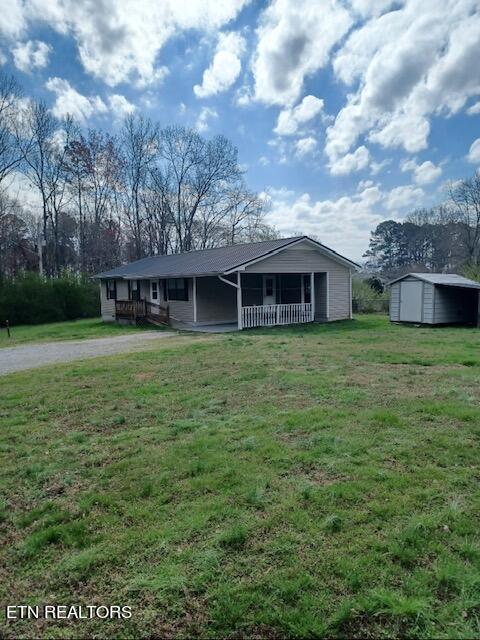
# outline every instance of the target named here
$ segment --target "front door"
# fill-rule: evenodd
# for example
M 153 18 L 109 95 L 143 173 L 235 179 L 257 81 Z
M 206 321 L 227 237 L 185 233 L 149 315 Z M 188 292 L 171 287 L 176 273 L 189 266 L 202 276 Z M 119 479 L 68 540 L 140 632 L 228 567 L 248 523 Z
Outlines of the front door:
M 276 279 L 274 275 L 263 275 L 263 305 L 271 305 L 276 304 Z

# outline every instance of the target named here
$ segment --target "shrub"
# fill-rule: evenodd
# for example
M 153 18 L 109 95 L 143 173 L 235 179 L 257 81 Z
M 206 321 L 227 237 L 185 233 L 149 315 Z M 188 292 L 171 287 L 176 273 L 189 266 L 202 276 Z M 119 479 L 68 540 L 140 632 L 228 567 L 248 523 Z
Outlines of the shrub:
M 384 313 L 388 312 L 389 304 L 389 291 L 385 290 L 382 294 L 377 289 L 372 287 L 369 281 L 357 278 L 353 278 L 352 283 L 353 311 L 359 313 Z
M 37 324 L 67 320 L 85 317 L 94 317 L 100 314 L 98 287 L 94 282 L 77 279 L 72 276 L 64 276 L 54 279 L 47 279 L 33 273 L 26 273 L 13 280 L 6 280 L 0 281 L 0 324 L 4 324 L 7 319 L 11 325 L 26 324 Z
M 480 282 L 480 264 L 476 264 L 472 262 L 465 265 L 462 271 L 463 275 L 468 278 Z

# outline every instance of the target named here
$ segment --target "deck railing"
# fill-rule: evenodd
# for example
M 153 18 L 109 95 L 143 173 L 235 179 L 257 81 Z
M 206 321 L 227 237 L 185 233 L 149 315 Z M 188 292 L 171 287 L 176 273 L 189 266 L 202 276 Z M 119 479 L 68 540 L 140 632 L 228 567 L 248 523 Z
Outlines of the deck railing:
M 242 307 L 242 324 L 243 328 L 248 328 L 260 326 L 269 326 L 305 323 L 313 321 L 312 314 L 312 307 L 311 303 L 297 303 L 293 304 L 281 304 L 250 306 Z
M 145 300 L 116 300 L 115 305 L 116 316 L 133 318 L 140 317 L 144 317 L 146 314 L 146 305 Z
M 116 317 L 119 318 L 144 321 L 145 320 L 156 323 L 169 324 L 169 311 L 168 306 L 163 306 L 159 304 L 141 299 L 143 300 L 116 300 L 115 305 Z
M 155 322 L 158 322 L 162 324 L 169 324 L 169 310 L 168 305 L 166 306 L 159 305 L 159 304 L 147 301 L 146 304 L 146 312 L 147 318 Z

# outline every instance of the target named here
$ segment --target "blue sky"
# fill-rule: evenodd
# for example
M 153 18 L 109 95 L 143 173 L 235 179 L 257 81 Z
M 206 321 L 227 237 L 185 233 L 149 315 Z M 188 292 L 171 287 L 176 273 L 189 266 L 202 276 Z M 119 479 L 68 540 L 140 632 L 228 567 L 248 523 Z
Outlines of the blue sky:
M 124 115 L 134 111 L 154 118 L 163 125 L 175 123 L 198 127 L 206 137 L 222 132 L 236 144 L 248 184 L 266 197 L 269 220 L 283 236 L 306 232 L 353 259 L 360 259 L 367 247 L 370 231 L 385 218 L 402 219 L 410 210 L 442 201 L 449 183 L 470 174 L 480 166 L 480 14 L 478 0 L 273 0 L 266 2 L 236 0 L 9 0 L 9 10 L 0 15 L 0 60 L 4 70 L 15 74 L 28 95 L 46 100 L 58 116 L 71 112 L 82 124 L 116 131 Z

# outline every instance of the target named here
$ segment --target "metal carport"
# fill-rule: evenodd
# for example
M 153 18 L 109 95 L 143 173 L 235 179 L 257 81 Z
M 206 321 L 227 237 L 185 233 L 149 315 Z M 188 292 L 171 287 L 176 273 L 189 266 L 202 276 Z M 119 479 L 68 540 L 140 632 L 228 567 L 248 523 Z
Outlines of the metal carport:
M 394 322 L 404 322 L 433 325 L 450 324 L 469 324 L 478 326 L 480 318 L 480 283 L 456 274 L 418 273 L 410 273 L 394 280 L 389 283 L 391 291 L 390 304 L 390 320 Z

